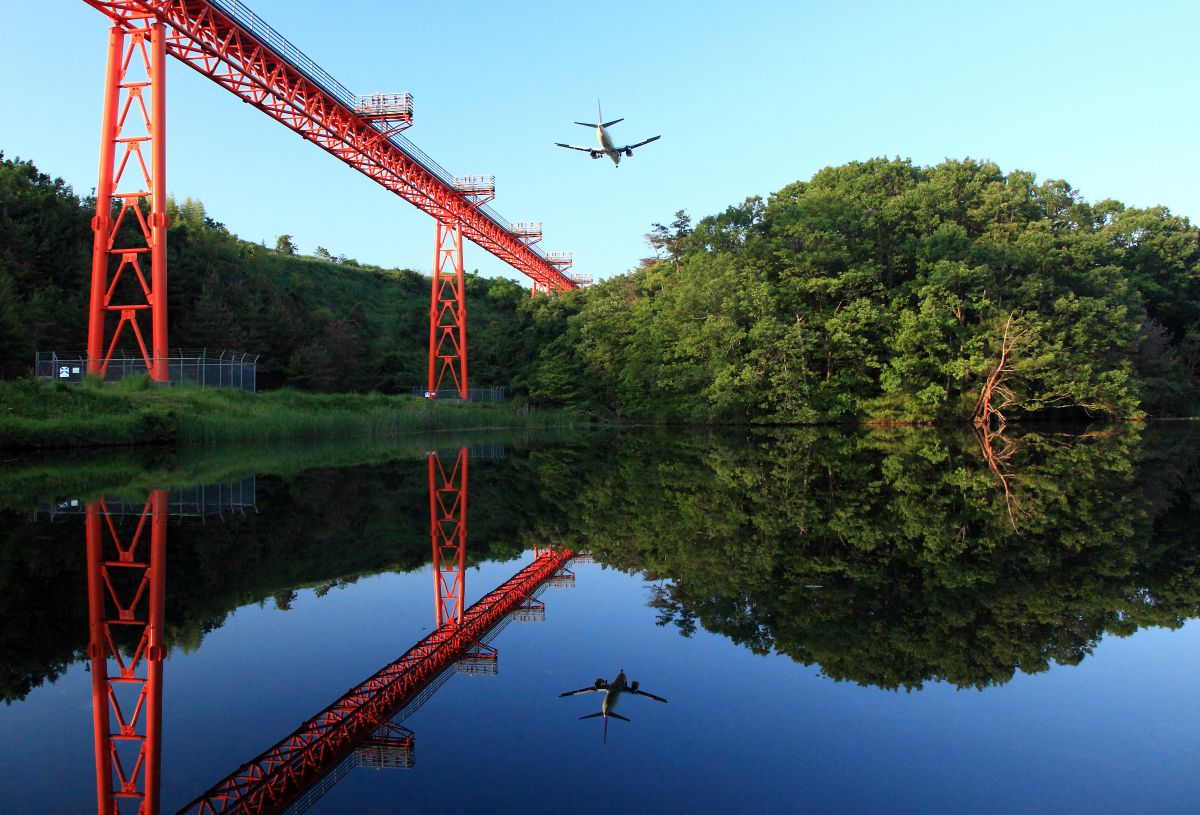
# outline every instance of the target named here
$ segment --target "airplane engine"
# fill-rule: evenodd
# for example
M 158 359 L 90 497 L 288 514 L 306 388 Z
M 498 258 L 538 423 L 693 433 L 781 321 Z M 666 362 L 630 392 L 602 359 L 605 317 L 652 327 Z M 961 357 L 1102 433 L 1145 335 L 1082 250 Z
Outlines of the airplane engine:
M 603 688 L 606 684 L 604 678 L 597 678 L 595 681 L 595 688 Z
M 630 685 L 630 690 L 633 691 L 637 691 L 639 686 L 639 682 L 635 680 Z
M 632 157 L 633 155 L 633 150 L 631 149 L 626 149 L 624 154 L 628 157 Z
M 593 160 L 599 159 L 601 157 L 599 152 L 593 151 L 589 153 L 591 154 L 590 155 Z

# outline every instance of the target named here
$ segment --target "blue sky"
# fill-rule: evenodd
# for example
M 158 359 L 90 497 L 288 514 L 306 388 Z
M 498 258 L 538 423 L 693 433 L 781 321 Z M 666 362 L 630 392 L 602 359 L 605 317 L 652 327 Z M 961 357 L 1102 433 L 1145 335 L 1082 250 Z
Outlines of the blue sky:
M 546 251 L 573 251 L 578 271 L 602 277 L 630 269 L 647 253 L 642 234 L 683 207 L 697 218 L 811 175 L 823 166 L 882 155 L 909 157 L 921 165 L 967 155 L 1069 181 L 1089 200 L 1113 197 L 1132 205 L 1163 204 L 1194 219 L 1200 216 L 1196 80 L 1200 63 L 1200 2 L 885 3 L 771 2 L 423 2 L 253 0 L 248 5 L 354 92 L 408 90 L 415 98 L 414 142 L 454 174 L 494 173 L 499 194 L 493 207 L 510 220 L 543 220 Z M 204 201 L 210 215 L 246 239 L 268 241 L 288 232 L 306 254 L 318 246 L 368 262 L 430 270 L 434 226 L 428 217 L 177 62 L 168 73 L 169 190 Z M 0 150 L 31 160 L 85 194 L 95 186 L 107 18 L 79 0 L 0 1 Z M 663 138 L 618 167 L 552 146 L 555 140 L 586 144 L 592 134 L 570 122 L 593 117 L 599 96 L 607 118 L 626 117 L 612 132 L 619 139 Z M 472 245 L 465 264 L 487 275 L 516 274 Z

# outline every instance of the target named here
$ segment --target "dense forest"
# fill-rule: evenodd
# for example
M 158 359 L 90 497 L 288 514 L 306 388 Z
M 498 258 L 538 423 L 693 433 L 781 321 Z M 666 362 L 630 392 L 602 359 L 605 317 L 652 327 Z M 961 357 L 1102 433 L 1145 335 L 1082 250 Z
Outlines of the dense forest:
M 657 255 L 584 291 L 536 300 L 514 281 L 470 276 L 467 291 L 474 382 L 503 385 L 541 405 L 575 406 L 610 418 L 672 422 L 763 423 L 971 420 L 994 425 L 1010 419 L 1194 414 L 1200 392 L 1200 231 L 1165 208 L 1134 209 L 1110 199 L 1088 204 L 1066 183 L 967 159 L 922 168 L 902 159 L 877 159 L 820 170 L 813 178 L 692 223 L 684 211 L 646 237 Z M 413 271 L 376 269 L 319 249 L 316 257 L 300 256 L 285 235 L 273 248 L 241 241 L 206 213 L 202 204 L 187 200 L 172 206 L 169 247 L 171 346 L 243 350 L 262 355 L 260 383 L 327 391 L 403 391 L 423 380 L 429 279 Z M 77 350 L 82 345 L 92 203 L 24 161 L 0 160 L 0 374 L 25 376 L 35 349 Z
M 381 269 L 317 248 L 315 257 L 300 255 L 289 235 L 282 235 L 272 248 L 239 239 L 206 213 L 203 203 L 189 199 L 171 203 L 168 242 L 168 298 L 169 336 L 172 349 L 246 352 L 260 356 L 258 384 L 266 389 L 285 385 L 321 392 L 405 392 L 425 381 L 430 279 L 408 269 Z M 0 377 L 29 376 L 35 350 L 80 353 L 85 345 L 94 199 L 80 198 L 64 182 L 40 172 L 31 162 L 7 159 L 0 152 Z M 471 274 L 466 283 L 473 383 L 522 388 L 522 374 L 536 348 L 518 325 L 523 313 L 537 310 L 527 289 L 508 279 L 487 279 Z
M 664 257 L 632 273 L 608 279 L 571 304 L 567 330 L 540 360 L 539 396 L 561 402 L 588 401 L 631 416 L 688 421 L 800 423 L 862 419 L 919 421 L 976 418 L 993 422 L 1022 416 L 1192 414 L 1196 405 L 1200 336 L 1200 252 L 1197 228 L 1164 208 L 1132 209 L 1110 199 L 1089 205 L 1063 181 L 1038 182 L 1027 172 L 1002 173 L 992 162 L 951 160 L 927 169 L 903 160 L 879 159 L 823 169 L 807 182 L 791 183 L 767 199 L 753 198 L 691 226 L 685 214 L 648 236 Z

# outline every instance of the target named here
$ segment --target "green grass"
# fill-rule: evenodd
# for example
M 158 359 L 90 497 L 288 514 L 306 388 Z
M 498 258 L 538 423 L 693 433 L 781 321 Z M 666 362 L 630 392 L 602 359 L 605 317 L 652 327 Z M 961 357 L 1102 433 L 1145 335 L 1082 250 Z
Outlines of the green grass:
M 415 397 L 372 394 L 311 394 L 288 389 L 252 394 L 230 389 L 158 388 L 142 377 L 112 385 L 89 384 L 82 387 L 24 381 L 0 382 L 0 449 L 29 449 L 123 445 L 195 446 L 228 443 L 269 443 L 293 440 L 344 437 L 374 438 L 447 429 L 568 427 L 586 424 L 586 419 L 566 411 L 532 411 L 520 405 L 471 405 L 431 402 Z

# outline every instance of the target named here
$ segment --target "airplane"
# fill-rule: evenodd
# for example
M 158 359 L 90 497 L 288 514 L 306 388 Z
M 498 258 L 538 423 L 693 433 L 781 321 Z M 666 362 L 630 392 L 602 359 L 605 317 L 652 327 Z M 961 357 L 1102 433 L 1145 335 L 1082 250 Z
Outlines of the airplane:
M 633 150 L 657 140 L 662 136 L 657 135 L 635 144 L 618 147 L 614 146 L 611 135 L 607 132 L 607 128 L 623 120 L 623 118 L 604 122 L 599 100 L 598 101 L 598 120 L 596 124 L 577 122 L 573 123 L 586 127 L 595 127 L 600 148 L 592 148 L 560 143 L 554 143 L 560 147 L 576 150 L 588 153 L 592 159 L 598 159 L 603 155 L 607 155 L 613 162 L 618 167 L 623 153 L 627 157 L 633 157 Z
M 668 702 L 664 698 L 639 689 L 639 681 L 628 682 L 622 667 L 613 682 L 606 682 L 601 678 L 597 678 L 592 686 L 566 692 L 559 694 L 560 698 L 586 693 L 601 692 L 605 693 L 600 712 L 589 714 L 579 717 L 582 720 L 598 717 L 604 717 L 604 742 L 606 743 L 608 718 L 612 717 L 629 723 L 629 719 L 613 711 L 622 693 L 628 693 L 647 697 L 663 703 Z

